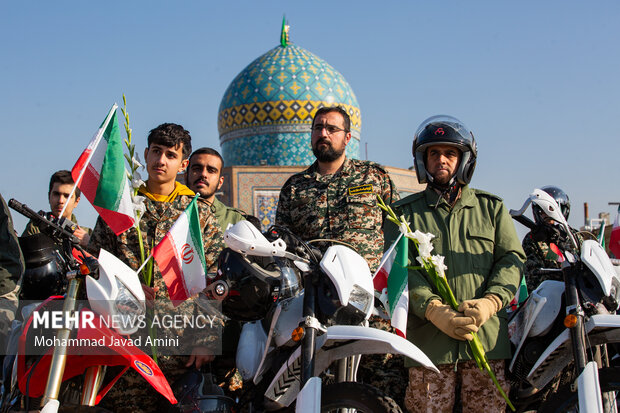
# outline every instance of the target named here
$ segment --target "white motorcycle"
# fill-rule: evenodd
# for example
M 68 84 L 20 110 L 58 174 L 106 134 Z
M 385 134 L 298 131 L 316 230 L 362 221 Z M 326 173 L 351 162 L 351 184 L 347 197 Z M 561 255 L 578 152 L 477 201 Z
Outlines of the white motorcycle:
M 523 214 L 531 204 L 538 207 L 555 223 L 544 229 L 554 233 L 558 249 L 564 259 L 561 269 L 538 269 L 540 275 L 561 274 L 564 281 L 545 280 L 532 293 L 525 304 L 514 315 L 509 323 L 509 336 L 516 349 L 509 367 L 513 380 L 512 396 L 526 412 L 541 402 L 541 395 L 545 394 L 545 400 L 537 411 L 550 412 L 578 411 L 583 412 L 617 412 L 614 391 L 620 390 L 620 369 L 610 366 L 607 344 L 620 342 L 620 315 L 616 315 L 620 294 L 620 279 L 604 249 L 595 241 L 587 240 L 579 245 L 553 197 L 539 189 L 535 189 L 519 211 L 509 211 L 514 219 L 534 230 L 542 230 Z
M 345 246 L 337 245 L 329 247 L 323 255 L 284 228 L 274 226 L 265 236 L 246 220 L 229 227 L 224 236 L 227 247 L 219 257 L 217 276 L 207 282 L 207 297 L 221 301 L 223 314 L 234 320 L 244 321 L 236 357 L 237 367 L 244 380 L 244 393 L 239 404 L 250 411 L 271 411 L 295 407 L 297 412 L 314 412 L 346 409 L 367 412 L 401 412 L 400 406 L 377 389 L 355 381 L 359 355 L 381 353 L 402 354 L 435 371 L 435 366 L 416 346 L 395 334 L 363 326 L 372 313 L 374 301 L 372 278 L 367 264 L 361 256 Z M 326 372 L 332 363 L 340 360 L 335 383 L 325 386 Z

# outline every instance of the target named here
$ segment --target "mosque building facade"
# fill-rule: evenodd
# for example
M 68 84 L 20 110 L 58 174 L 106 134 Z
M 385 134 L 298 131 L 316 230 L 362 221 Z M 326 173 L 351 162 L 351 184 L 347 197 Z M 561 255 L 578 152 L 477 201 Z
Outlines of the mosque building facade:
M 359 159 L 361 131 L 361 111 L 352 88 L 340 73 L 325 61 L 307 50 L 288 41 L 288 26 L 283 23 L 280 44 L 257 58 L 237 75 L 226 90 L 220 104 L 218 118 L 221 151 L 224 161 L 223 175 L 225 179 L 219 197 L 225 204 L 239 208 L 259 218 L 264 230 L 274 222 L 280 188 L 291 175 L 305 169 L 315 161 L 310 142 L 312 119 L 317 109 L 324 106 L 340 106 L 347 111 L 351 119 L 351 139 L 346 149 L 346 157 Z M 402 195 L 420 191 L 423 187 L 418 184 L 414 172 L 410 170 L 385 166 Z

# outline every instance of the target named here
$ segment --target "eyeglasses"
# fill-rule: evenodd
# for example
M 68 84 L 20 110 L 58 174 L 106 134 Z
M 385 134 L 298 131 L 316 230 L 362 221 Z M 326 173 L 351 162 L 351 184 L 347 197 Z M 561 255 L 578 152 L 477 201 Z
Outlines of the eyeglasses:
M 337 132 L 342 131 L 347 132 L 346 129 L 341 128 L 334 125 L 326 124 L 316 124 L 312 126 L 312 131 L 315 132 L 319 132 L 325 129 L 329 135 L 331 135 Z

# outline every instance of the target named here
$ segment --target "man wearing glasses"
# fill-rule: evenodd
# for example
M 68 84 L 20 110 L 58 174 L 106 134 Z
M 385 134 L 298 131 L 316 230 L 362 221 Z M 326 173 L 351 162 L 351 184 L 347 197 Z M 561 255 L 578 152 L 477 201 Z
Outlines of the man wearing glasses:
M 286 226 L 304 240 L 327 239 L 346 243 L 366 259 L 372 273 L 376 272 L 384 250 L 383 221 L 385 217 L 377 202 L 377 194 L 388 204 L 399 200 L 395 186 L 388 174 L 381 166 L 373 162 L 350 159 L 345 156 L 345 149 L 351 138 L 349 114 L 341 107 L 325 107 L 318 109 L 312 123 L 311 142 L 312 150 L 317 159 L 308 169 L 290 177 L 281 190 L 276 217 L 276 224 Z M 373 356 L 364 359 L 360 365 L 358 376 L 362 381 L 383 389 L 391 396 L 402 403 L 407 381 L 402 358 L 396 357 L 388 358 Z M 371 320 L 371 326 L 389 330 L 387 322 Z M 324 253 L 331 242 L 315 243 Z
M 377 269 L 384 249 L 383 232 L 382 227 L 384 216 L 377 204 L 376 196 L 380 195 L 387 204 L 398 200 L 398 195 L 395 187 L 387 172 L 376 163 L 346 158 L 345 149 L 351 138 L 349 114 L 341 107 L 324 107 L 317 110 L 312 124 L 311 143 L 313 152 L 317 159 L 309 168 L 289 178 L 282 188 L 276 215 L 276 224 L 286 226 L 304 240 L 321 239 L 331 239 L 347 243 L 367 260 L 372 273 Z M 329 246 L 330 242 L 322 242 L 317 245 L 323 252 Z

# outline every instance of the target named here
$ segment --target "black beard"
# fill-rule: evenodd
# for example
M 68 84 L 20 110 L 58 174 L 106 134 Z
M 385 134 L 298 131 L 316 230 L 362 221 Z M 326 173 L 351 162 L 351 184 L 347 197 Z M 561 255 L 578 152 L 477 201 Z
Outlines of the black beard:
M 313 153 L 319 162 L 326 162 L 324 163 L 332 162 L 336 160 L 341 157 L 344 152 L 344 148 L 339 151 L 335 150 L 331 145 L 332 144 L 327 143 L 325 149 L 318 149 L 318 142 L 312 149 Z

